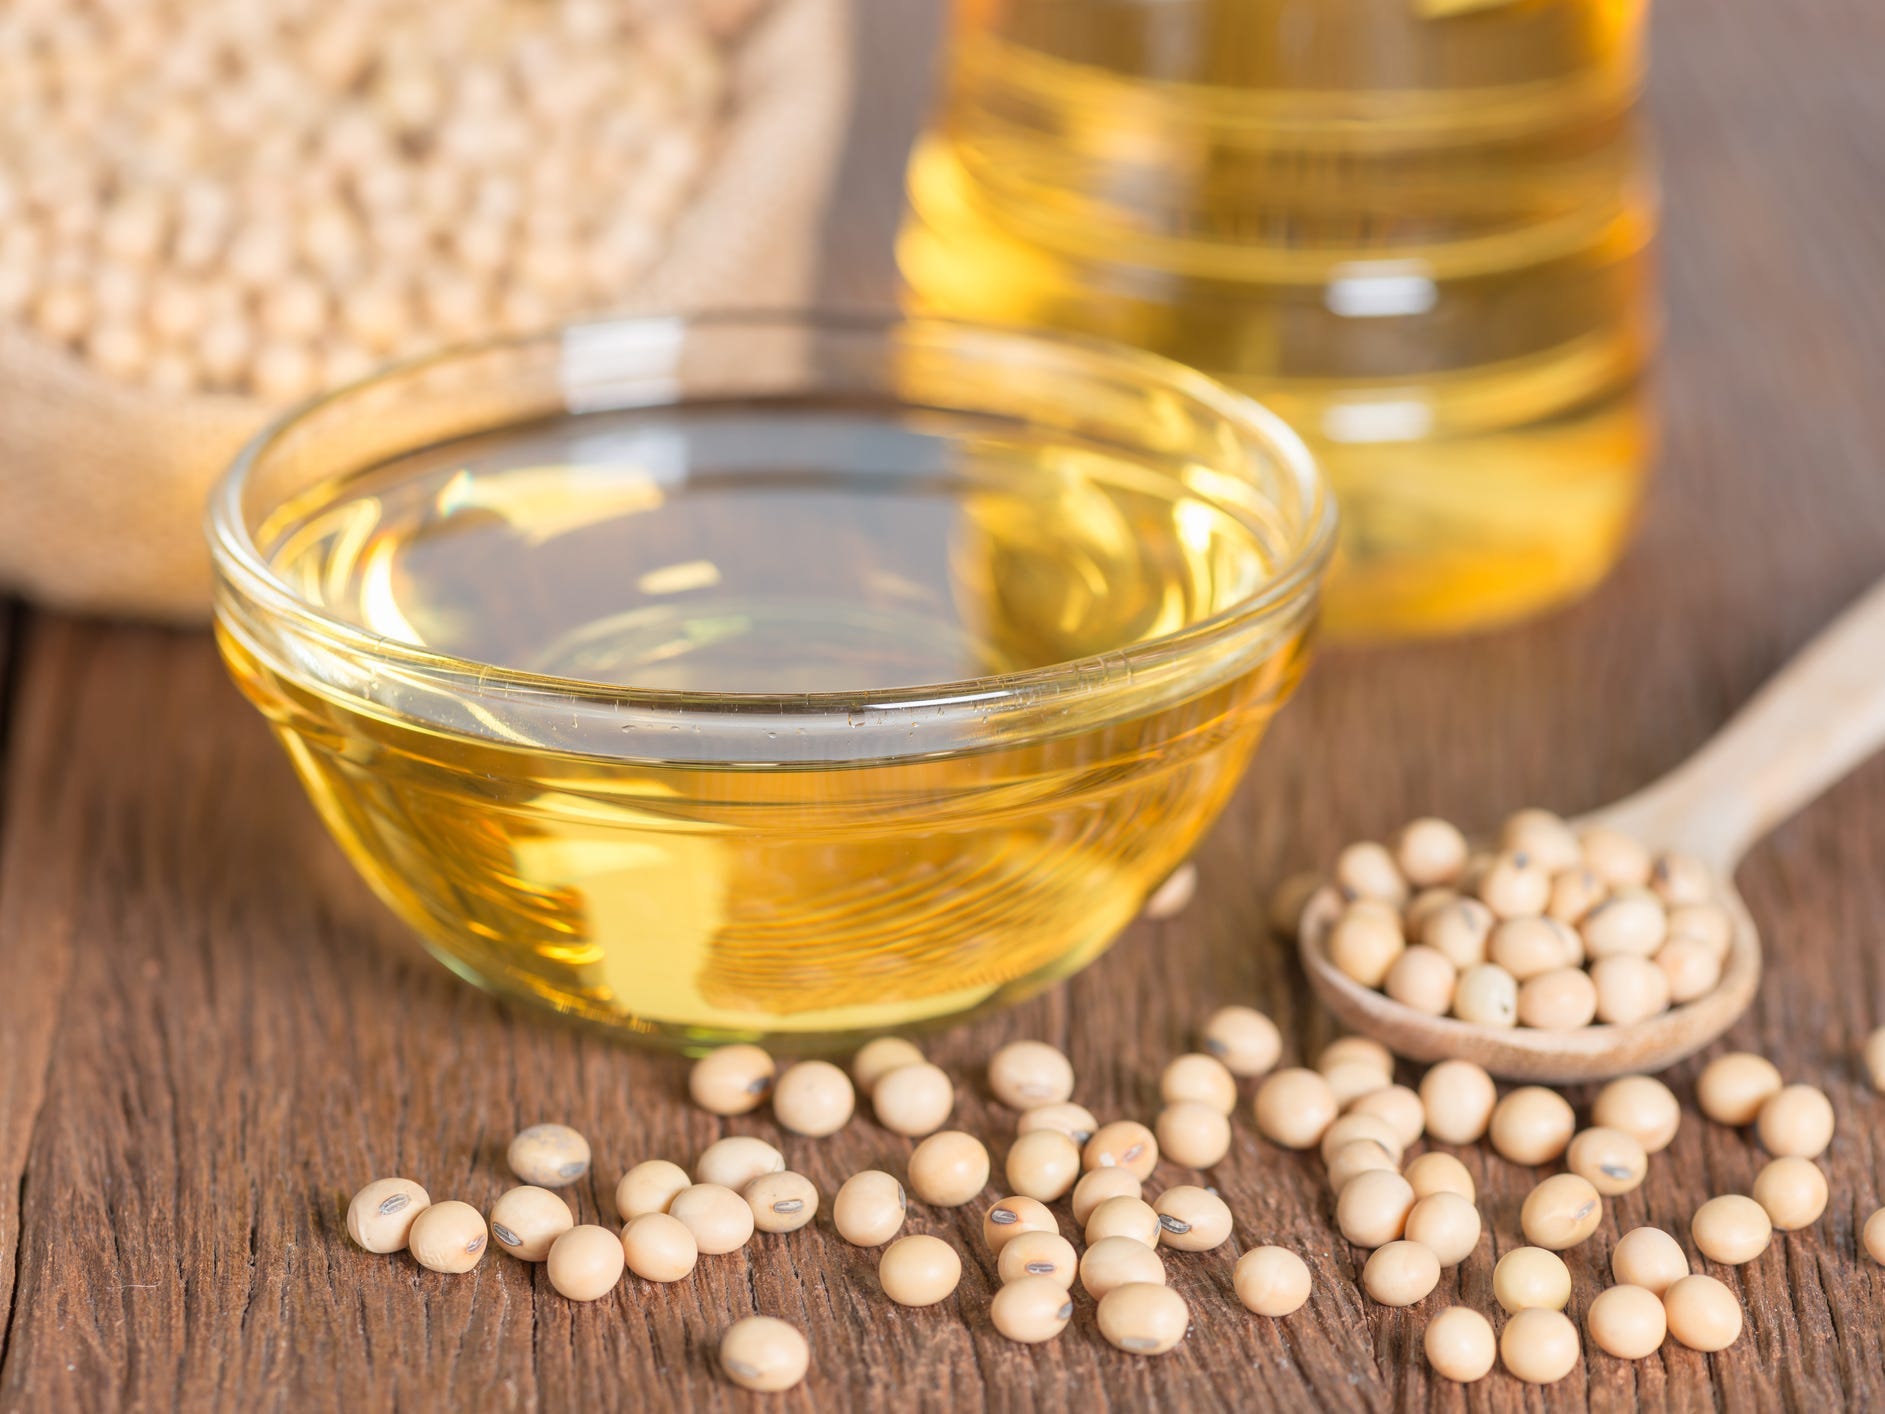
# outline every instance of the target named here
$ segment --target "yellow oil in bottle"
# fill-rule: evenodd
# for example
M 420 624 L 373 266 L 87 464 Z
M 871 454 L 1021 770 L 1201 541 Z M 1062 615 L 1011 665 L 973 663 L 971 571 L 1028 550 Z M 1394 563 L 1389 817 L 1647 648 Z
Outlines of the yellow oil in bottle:
M 1641 0 L 959 0 L 940 116 L 913 159 L 899 264 L 920 305 L 964 316 L 1095 333 L 1161 352 L 1261 397 L 1312 443 L 1342 502 L 1345 534 L 1327 599 L 1330 627 L 1351 637 L 1443 632 L 1514 618 L 1579 592 L 1609 569 L 1632 523 L 1652 449 L 1643 370 L 1654 336 L 1648 252 L 1655 216 L 1633 111 L 1639 83 Z
M 1019 994 L 1078 967 L 1105 947 L 1221 808 L 1267 720 L 1301 673 L 1310 603 L 1263 628 L 1127 672 L 1118 651 L 1212 619 L 1270 582 L 1285 538 L 1257 507 L 1221 503 L 1190 479 L 1103 447 L 1046 441 L 996 425 L 966 433 L 943 413 L 805 402 L 593 414 L 442 446 L 318 485 L 270 515 L 255 540 L 277 575 L 305 601 L 387 640 L 510 670 L 680 697 L 613 722 L 605 700 L 526 720 L 372 664 L 330 663 L 310 674 L 223 626 L 222 646 L 239 683 L 271 720 L 328 824 L 370 883 L 462 976 L 584 1016 L 683 1042 L 743 1035 L 830 1037 L 961 1012 Z M 1079 667 L 979 720 L 972 701 L 870 714 L 871 695 L 1071 663 Z M 805 713 L 756 701 L 753 714 L 690 710 L 686 693 L 804 694 Z M 331 687 L 358 668 L 359 693 Z

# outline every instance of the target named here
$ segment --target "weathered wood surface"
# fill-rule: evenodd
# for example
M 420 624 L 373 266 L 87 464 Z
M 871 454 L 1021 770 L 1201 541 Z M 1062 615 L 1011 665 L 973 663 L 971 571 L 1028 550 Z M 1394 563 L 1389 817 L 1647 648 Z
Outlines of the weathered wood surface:
M 841 1244 L 826 1224 L 703 1263 L 694 1280 L 662 1290 L 631 1280 L 596 1307 L 564 1303 L 535 1270 L 495 1256 L 468 1277 L 442 1278 L 347 1246 L 339 1215 L 353 1185 L 393 1170 L 479 1203 L 500 1190 L 502 1140 L 520 1124 L 556 1116 L 594 1136 L 599 1175 L 576 1194 L 583 1217 L 601 1215 L 620 1166 L 648 1155 L 690 1159 L 722 1126 L 681 1102 L 681 1069 L 489 1001 L 417 956 L 335 855 L 258 721 L 223 680 L 206 637 L 27 615 L 9 649 L 0 884 L 0 1408 L 761 1408 L 711 1373 L 715 1332 L 755 1307 L 797 1320 L 812 1336 L 816 1374 L 778 1409 L 905 1408 L 1730 1409 L 1885 1407 L 1885 1272 L 1860 1254 L 1859 1224 L 1885 1200 L 1885 1104 L 1862 1084 L 1852 1051 L 1884 1013 L 1885 761 L 1874 762 L 1754 853 L 1741 880 L 1770 945 L 1771 973 L 1755 1010 L 1729 1037 L 1830 1090 L 1839 1116 L 1826 1218 L 1726 1277 L 1749 1306 L 1744 1338 L 1713 1358 L 1674 1348 L 1634 1365 L 1598 1355 L 1546 1393 L 1497 1375 L 1469 1391 L 1430 1381 L 1416 1352 L 1425 1316 L 1455 1298 L 1489 1311 L 1492 1256 L 1512 1244 L 1528 1173 L 1474 1152 L 1492 1236 L 1421 1308 L 1387 1312 L 1357 1296 L 1358 1254 L 1332 1239 L 1317 1163 L 1270 1150 L 1240 1118 L 1233 1157 L 1216 1176 L 1238 1214 L 1236 1245 L 1277 1240 L 1309 1253 L 1318 1282 L 1311 1306 L 1282 1323 L 1248 1317 L 1230 1295 L 1227 1253 L 1171 1260 L 1196 1317 L 1192 1338 L 1164 1360 L 1131 1360 L 1098 1342 L 1088 1304 L 1059 1343 L 1027 1350 L 997 1338 L 984 1315 L 993 1270 L 967 1216 L 919 1212 L 914 1227 L 960 1236 L 968 1267 L 958 1295 L 932 1311 L 893 1310 L 874 1292 L 873 1255 Z M 1584 809 L 1659 773 L 1703 739 L 1792 648 L 1885 568 L 1885 160 L 1884 11 L 1867 0 L 1670 2 L 1660 12 L 1655 91 L 1669 191 L 1666 467 L 1641 538 L 1620 571 L 1588 602 L 1524 629 L 1437 646 L 1330 655 L 1318 666 L 1203 856 L 1200 899 L 1174 923 L 1140 926 L 1088 974 L 1022 1009 L 939 1038 L 932 1050 L 965 1080 L 961 1122 L 1005 1142 L 1012 1121 L 966 1079 L 1000 1039 L 1037 1034 L 1067 1045 L 1095 1110 L 1150 1116 L 1157 1066 L 1218 999 L 1246 997 L 1277 1015 L 1295 1052 L 1327 1037 L 1287 952 L 1263 941 L 1257 885 L 1423 808 L 1483 824 L 1517 801 Z M 936 16 L 928 2 L 859 5 L 865 112 L 832 218 L 831 294 L 882 290 L 884 238 Z M 1747 1188 L 1761 1157 L 1746 1139 L 1691 1118 L 1642 1191 L 1616 1202 L 1599 1236 L 1572 1255 L 1581 1314 L 1621 1230 L 1648 1221 L 1679 1231 L 1709 1193 Z M 783 1144 L 827 1195 L 854 1168 L 901 1164 L 909 1146 L 861 1120 L 830 1141 Z M 728 1127 L 771 1135 L 760 1117 Z

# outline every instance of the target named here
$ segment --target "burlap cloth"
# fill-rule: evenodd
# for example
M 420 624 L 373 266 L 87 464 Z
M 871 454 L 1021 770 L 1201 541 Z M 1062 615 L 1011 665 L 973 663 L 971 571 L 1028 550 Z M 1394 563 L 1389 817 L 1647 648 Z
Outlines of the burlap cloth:
M 208 609 L 209 565 L 200 520 L 207 490 L 241 445 L 274 411 L 259 402 L 231 395 L 172 399 L 101 378 L 74 356 L 15 327 L 0 328 L 0 587 L 66 608 L 176 620 L 200 619 Z M 669 250 L 639 288 L 624 293 L 622 308 L 759 307 L 802 303 L 810 291 L 820 217 L 849 108 L 845 0 L 772 0 L 733 52 L 733 105 L 721 149 L 696 198 L 673 230 Z

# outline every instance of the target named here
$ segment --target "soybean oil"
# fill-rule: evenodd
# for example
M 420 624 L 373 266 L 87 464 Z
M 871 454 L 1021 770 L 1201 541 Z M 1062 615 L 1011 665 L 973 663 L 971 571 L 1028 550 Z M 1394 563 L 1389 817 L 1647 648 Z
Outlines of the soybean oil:
M 940 117 L 914 157 L 900 263 L 920 305 L 964 316 L 1104 334 L 1196 366 L 1267 401 L 1312 442 L 1342 501 L 1345 537 L 1328 597 L 1331 626 L 1355 636 L 1448 631 L 1519 616 L 1580 591 L 1603 574 L 1619 552 L 1639 500 L 1653 441 L 1642 376 L 1653 333 L 1647 251 L 1655 219 L 1634 113 L 1640 77 L 1642 0 L 959 0 Z
M 1307 606 L 1267 635 L 1235 637 L 1165 673 L 1118 668 L 1118 650 L 1210 620 L 1268 583 L 1285 539 L 1276 526 L 1113 449 L 1043 442 L 997 427 L 970 438 L 925 413 L 805 404 L 588 415 L 433 449 L 322 484 L 272 514 L 255 539 L 282 580 L 308 603 L 385 639 L 497 668 L 675 697 L 670 708 L 635 716 L 602 751 L 571 713 L 568 742 L 475 705 L 393 692 L 375 665 L 372 701 L 312 683 L 348 673 L 299 674 L 225 631 L 223 644 L 239 682 L 270 717 L 329 824 L 370 883 L 462 975 L 586 1016 L 681 1040 L 859 1031 L 944 1015 L 1010 996 L 1078 967 L 1103 948 L 1222 806 L 1263 726 L 1300 671 Z M 962 707 L 909 707 L 893 749 L 852 743 L 873 694 L 1056 666 L 1079 664 L 1034 693 L 1025 734 Z M 690 709 L 689 694 L 808 694 L 803 716 L 775 705 L 754 718 Z

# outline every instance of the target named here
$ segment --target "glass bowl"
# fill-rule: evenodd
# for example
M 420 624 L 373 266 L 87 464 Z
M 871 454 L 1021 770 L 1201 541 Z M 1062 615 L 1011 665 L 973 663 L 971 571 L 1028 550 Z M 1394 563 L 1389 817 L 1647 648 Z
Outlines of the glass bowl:
M 789 314 L 711 314 L 589 322 L 407 363 L 303 406 L 257 437 L 224 478 L 209 508 L 218 642 L 235 680 L 273 726 L 325 822 L 370 885 L 460 977 L 629 1033 L 688 1048 L 744 1037 L 805 1050 L 1014 1000 L 1085 965 L 1106 947 L 1213 820 L 1304 665 L 1336 519 L 1329 495 L 1298 438 L 1257 404 L 1173 363 L 1099 343 L 938 321 Z

